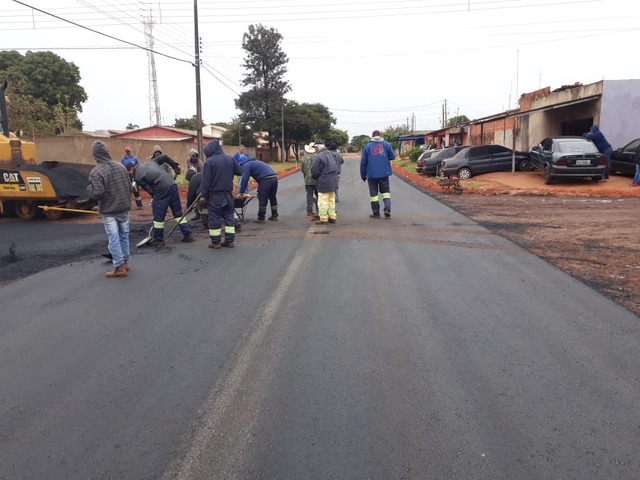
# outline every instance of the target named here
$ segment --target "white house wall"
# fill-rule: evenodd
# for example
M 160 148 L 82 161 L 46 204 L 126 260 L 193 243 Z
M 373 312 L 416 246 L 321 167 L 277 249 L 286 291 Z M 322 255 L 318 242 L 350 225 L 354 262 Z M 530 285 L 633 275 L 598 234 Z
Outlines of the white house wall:
M 599 122 L 599 127 L 611 145 L 616 149 L 623 146 L 633 139 L 640 138 L 640 80 L 604 80 L 601 112 Z

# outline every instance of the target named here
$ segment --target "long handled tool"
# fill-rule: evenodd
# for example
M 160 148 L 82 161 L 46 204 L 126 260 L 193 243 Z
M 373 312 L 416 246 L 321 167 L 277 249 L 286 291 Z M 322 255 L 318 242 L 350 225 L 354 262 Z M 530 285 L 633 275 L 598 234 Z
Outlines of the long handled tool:
M 185 211 L 183 215 L 179 218 L 177 222 L 172 228 L 165 236 L 165 241 L 173 232 L 181 223 L 188 214 L 197 206 L 199 198 L 200 199 L 202 195 L 203 194 L 199 194 L 196 198 L 192 203 Z M 157 251 L 162 245 L 163 244 L 159 244 L 156 248 Z
M 152 240 L 153 236 L 154 227 L 152 225 L 147 236 L 143 239 L 139 241 L 136 245 L 138 248 L 146 245 Z

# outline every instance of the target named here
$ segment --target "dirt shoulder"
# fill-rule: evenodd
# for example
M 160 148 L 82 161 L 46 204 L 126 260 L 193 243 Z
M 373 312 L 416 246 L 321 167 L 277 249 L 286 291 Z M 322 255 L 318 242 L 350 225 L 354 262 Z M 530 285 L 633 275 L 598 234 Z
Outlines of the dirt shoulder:
M 640 315 L 640 249 L 637 227 L 632 219 L 640 212 L 640 188 L 629 188 L 630 178 L 615 175 L 609 181 L 596 183 L 589 180 L 583 180 L 544 185 L 540 172 L 492 173 L 462 181 L 464 191 L 461 195 L 445 194 L 435 180 L 415 173 L 396 168 L 394 174 L 494 232 L 510 240 L 549 262 L 635 313 Z

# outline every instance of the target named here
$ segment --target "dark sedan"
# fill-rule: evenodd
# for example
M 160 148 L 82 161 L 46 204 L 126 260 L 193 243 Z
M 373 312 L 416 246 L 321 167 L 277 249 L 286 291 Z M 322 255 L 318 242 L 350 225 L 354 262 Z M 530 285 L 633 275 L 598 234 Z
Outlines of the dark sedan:
M 428 150 L 422 153 L 419 157 L 416 163 L 416 172 L 420 174 L 424 174 L 424 162 L 432 156 L 437 152 L 439 152 L 439 150 L 435 150 L 431 149 L 433 150 Z
M 479 146 L 466 147 L 461 150 L 452 157 L 443 161 L 440 167 L 446 178 L 456 174 L 460 179 L 467 179 L 475 175 L 486 173 L 501 171 L 510 171 L 512 167 L 513 150 L 500 145 L 483 145 Z M 515 164 L 516 170 L 525 171 L 529 170 L 530 166 L 528 153 L 515 151 Z
M 640 151 L 640 138 L 639 138 L 632 141 L 623 147 L 618 149 L 612 153 L 610 169 L 611 174 L 618 172 L 630 175 L 635 175 L 636 168 L 635 163 L 635 157 Z
M 426 159 L 422 163 L 422 174 L 433 176 L 437 175 L 440 166 L 442 161 L 452 157 L 461 150 L 467 147 L 463 146 L 455 146 L 453 147 L 447 147 L 443 149 L 438 150 L 432 155 Z
M 604 175 L 606 163 L 606 158 L 602 155 L 591 141 L 582 137 L 563 136 L 563 137 L 547 137 L 538 145 L 533 147 L 529 153 L 532 166 L 543 172 L 544 183 L 549 184 L 556 178 L 581 178 L 590 177 L 595 181 L 601 181 Z

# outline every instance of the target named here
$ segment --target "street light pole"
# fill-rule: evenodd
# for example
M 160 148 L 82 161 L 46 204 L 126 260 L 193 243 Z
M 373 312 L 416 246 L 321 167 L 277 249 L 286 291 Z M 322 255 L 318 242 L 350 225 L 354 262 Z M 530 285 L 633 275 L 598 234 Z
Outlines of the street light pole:
M 200 158 L 203 158 L 203 144 L 202 121 L 201 92 L 200 69 L 200 44 L 198 24 L 198 15 L 197 0 L 194 0 L 194 24 L 195 46 L 195 62 L 196 94 L 196 113 L 198 150 Z

